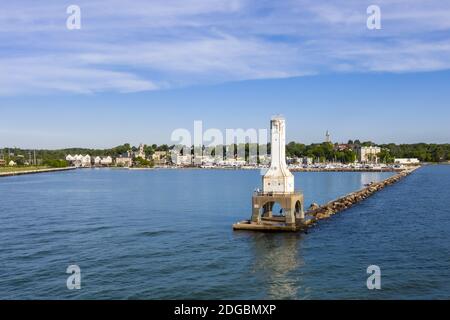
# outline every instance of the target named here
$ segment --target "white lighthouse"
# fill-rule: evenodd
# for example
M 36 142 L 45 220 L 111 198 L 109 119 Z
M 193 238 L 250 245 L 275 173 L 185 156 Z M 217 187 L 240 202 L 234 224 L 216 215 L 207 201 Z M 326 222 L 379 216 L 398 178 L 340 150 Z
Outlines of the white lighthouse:
M 286 162 L 286 126 L 285 119 L 280 116 L 276 116 L 271 119 L 270 125 L 271 129 L 271 166 L 262 178 L 263 186 L 263 192 L 256 191 L 253 195 L 252 200 L 252 215 L 250 220 L 240 222 L 233 225 L 234 230 L 273 231 L 299 231 L 304 225 L 305 218 L 304 209 L 304 197 L 302 193 L 298 191 L 296 192 L 294 186 L 294 175 L 288 170 Z M 272 212 L 276 203 L 280 205 L 281 209 L 279 212 Z
M 285 119 L 279 115 L 271 118 L 271 164 L 269 169 L 263 177 L 263 193 L 294 193 L 294 177 L 287 167 L 286 160 L 286 154 L 285 150 L 286 146 L 286 128 Z

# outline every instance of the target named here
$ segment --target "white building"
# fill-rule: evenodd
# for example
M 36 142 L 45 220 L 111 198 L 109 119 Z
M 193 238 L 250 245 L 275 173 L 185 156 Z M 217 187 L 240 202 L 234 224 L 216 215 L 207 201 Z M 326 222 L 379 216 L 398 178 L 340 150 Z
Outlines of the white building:
M 215 164 L 216 162 L 215 158 L 211 156 L 207 155 L 195 155 L 194 159 L 194 163 L 197 165 L 204 165 L 211 166 Z
M 90 155 L 84 155 L 86 156 L 80 155 L 71 156 L 70 154 L 66 156 L 66 160 L 72 165 L 78 167 L 90 167 L 91 165 L 91 159 Z
M 188 166 L 192 165 L 192 157 L 190 154 L 188 155 L 173 154 L 172 157 L 172 161 L 175 165 L 180 166 Z
M 82 167 L 90 167 L 91 165 L 91 157 L 90 155 L 86 155 L 82 157 L 81 164 Z
M 358 160 L 361 163 L 378 163 L 379 157 L 378 159 L 378 155 L 381 151 L 380 147 L 369 146 L 371 147 L 359 147 L 356 149 Z
M 101 165 L 101 159 L 102 161 L 101 157 L 97 156 L 94 158 L 94 164 L 97 166 Z
M 305 165 L 312 165 L 314 161 L 315 160 L 311 157 L 304 157 L 302 160 L 302 164 Z
M 294 177 L 287 167 L 285 151 L 286 139 L 286 134 L 285 119 L 281 117 L 277 116 L 271 119 L 271 166 L 263 177 L 263 193 L 294 193 Z
M 418 165 L 420 164 L 420 160 L 416 158 L 396 158 L 394 161 L 395 164 L 406 165 Z
M 81 167 L 82 159 L 83 161 L 83 156 L 81 155 L 75 155 L 74 158 L 73 165 L 75 165 L 77 167 Z
M 102 158 L 101 161 L 101 165 L 108 166 L 112 165 L 113 161 L 111 157 L 109 156 Z
M 116 164 L 117 166 L 130 167 L 132 166 L 132 158 L 128 156 L 121 156 L 117 158 L 116 159 Z
M 94 162 L 95 166 L 107 166 L 112 165 L 113 161 L 111 157 L 110 156 L 104 157 L 103 158 L 98 156 L 94 158 Z
M 239 167 L 244 166 L 248 163 L 244 160 L 238 159 L 227 159 L 225 160 L 220 160 L 215 163 L 219 166 L 226 167 Z

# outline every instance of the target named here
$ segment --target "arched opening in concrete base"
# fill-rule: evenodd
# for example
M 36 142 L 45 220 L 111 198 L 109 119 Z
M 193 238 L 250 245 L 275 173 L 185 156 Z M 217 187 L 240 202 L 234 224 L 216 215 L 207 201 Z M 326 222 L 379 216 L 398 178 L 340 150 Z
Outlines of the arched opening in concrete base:
M 301 201 L 297 201 L 295 204 L 295 215 L 297 219 L 304 219 L 304 210 L 303 205 Z
M 286 215 L 286 209 L 282 207 L 280 203 L 276 201 L 270 201 L 272 202 L 268 202 L 262 206 L 260 213 L 260 217 L 263 218 L 284 218 Z
M 261 219 L 266 220 L 284 221 L 284 220 L 286 216 L 286 209 L 282 207 L 280 203 L 277 201 L 269 201 L 271 202 L 266 202 L 262 207 L 259 214 Z

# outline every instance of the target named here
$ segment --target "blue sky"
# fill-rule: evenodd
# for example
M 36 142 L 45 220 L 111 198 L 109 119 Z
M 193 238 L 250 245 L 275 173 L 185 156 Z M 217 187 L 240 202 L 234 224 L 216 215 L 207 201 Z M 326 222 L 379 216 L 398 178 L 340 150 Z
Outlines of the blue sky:
M 288 122 L 288 139 L 306 143 L 322 141 L 326 130 L 330 129 L 334 142 L 357 138 L 383 143 L 450 142 L 450 3 L 439 1 L 397 0 L 293 1 L 212 0 L 98 1 L 43 1 L 2 2 L 0 14 L 0 146 L 16 146 L 28 148 L 109 147 L 126 142 L 170 143 L 170 133 L 178 127 L 192 129 L 194 120 L 203 120 L 205 128 L 267 128 L 270 115 L 282 113 Z M 81 7 L 81 30 L 66 30 L 66 7 L 75 3 Z M 366 28 L 367 6 L 375 4 L 381 8 L 382 30 L 370 30 Z

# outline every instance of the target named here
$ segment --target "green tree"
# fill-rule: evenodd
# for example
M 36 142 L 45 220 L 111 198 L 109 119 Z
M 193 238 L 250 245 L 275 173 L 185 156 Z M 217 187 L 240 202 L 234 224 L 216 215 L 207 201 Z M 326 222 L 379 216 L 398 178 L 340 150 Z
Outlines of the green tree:
M 378 153 L 378 157 L 382 163 L 393 163 L 394 161 L 394 157 L 390 154 L 390 150 L 386 148 L 382 148 L 380 153 Z
M 153 167 L 153 161 L 150 161 L 141 157 L 136 157 L 138 158 L 134 159 L 135 165 L 138 167 Z
M 68 166 L 68 162 L 65 160 L 60 160 L 50 159 L 46 159 L 48 160 L 44 160 L 43 164 L 49 166 L 49 167 L 58 168 L 66 167 Z

